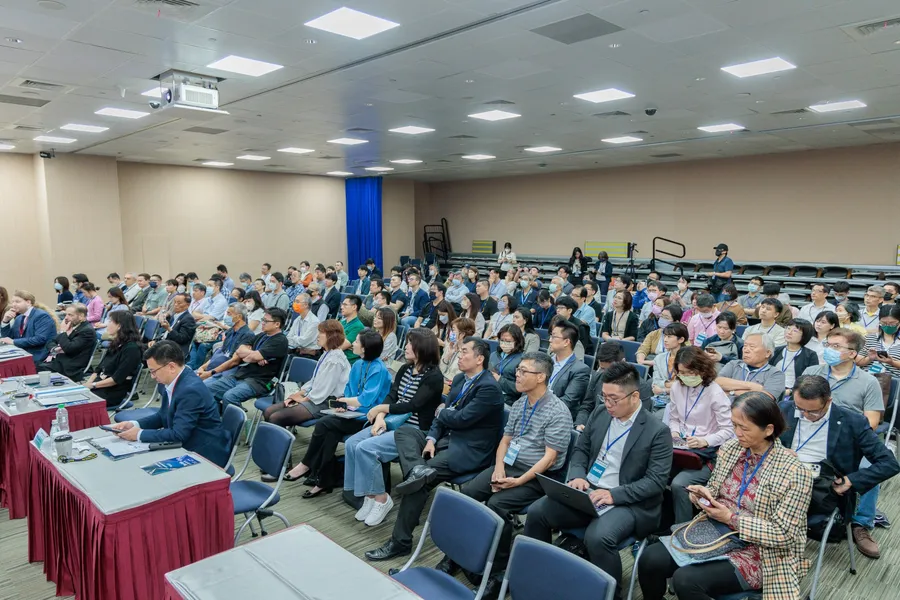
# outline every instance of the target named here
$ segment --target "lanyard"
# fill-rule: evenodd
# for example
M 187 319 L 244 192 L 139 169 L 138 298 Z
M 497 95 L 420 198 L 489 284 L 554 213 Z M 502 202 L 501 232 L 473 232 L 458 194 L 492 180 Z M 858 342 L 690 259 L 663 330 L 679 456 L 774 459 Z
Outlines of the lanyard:
M 539 327 L 541 329 L 546 329 L 546 323 L 548 319 L 549 313 L 549 309 L 548 309 L 544 311 L 543 311 L 542 315 L 541 324 Z
M 698 403 L 702 395 L 706 388 L 704 385 L 697 397 L 689 409 L 687 405 L 690 399 L 689 396 L 689 392 L 686 392 L 686 400 L 685 404 L 686 412 L 684 418 L 684 422 L 687 423 L 690 415 Z
M 754 382 L 757 377 L 758 376 L 769 369 L 769 365 L 766 365 L 752 372 L 745 363 L 742 368 L 743 373 L 743 381 L 750 382 Z
M 326 351 L 317 362 L 316 367 L 315 367 L 313 376 L 310 381 L 314 380 L 317 374 L 319 369 L 325 360 L 327 356 L 330 351 Z
M 822 428 L 828 423 L 828 419 L 825 419 L 823 423 L 809 436 L 799 444 L 795 451 L 798 452 L 813 438 L 817 435 Z M 802 423 L 801 419 L 798 423 L 797 432 L 798 430 L 798 442 L 800 439 L 800 423 Z
M 743 495 L 745 494 L 750 484 L 763 464 L 766 457 L 774 445 L 774 443 L 762 456 L 751 474 L 748 480 L 746 476 L 748 463 L 745 461 L 742 475 L 737 504 L 738 509 L 740 509 Z M 748 448 L 747 457 L 749 458 L 750 454 L 750 450 Z
M 549 381 L 549 384 L 551 387 L 554 381 L 563 371 L 567 366 L 575 357 L 574 353 L 566 361 L 566 362 L 561 365 L 560 369 L 556 373 L 552 375 Z
M 258 350 L 265 342 L 273 336 L 270 336 L 266 335 L 258 341 L 257 342 L 254 346 L 254 351 Z
M 856 366 L 855 363 L 849 375 L 845 378 L 837 382 L 832 386 L 830 382 L 832 371 L 831 365 L 828 367 L 827 380 L 828 378 L 831 391 L 833 393 L 845 384 L 849 380 L 852 378 L 856 370 Z
M 864 314 L 862 317 L 863 325 L 867 330 L 878 318 L 878 314 L 876 314 L 876 315 L 872 317 L 873 318 L 867 321 Z
M 618 319 L 615 324 L 615 326 L 613 330 L 613 335 L 619 335 L 620 328 L 622 319 L 628 316 L 628 312 L 624 312 Z M 624 338 L 624 331 L 622 331 L 622 334 Z
M 796 351 L 791 358 L 790 362 L 787 362 L 787 356 L 788 352 L 787 347 L 785 347 L 783 361 L 782 359 L 781 373 L 785 373 L 788 367 L 793 364 L 796 358 L 799 354 L 800 350 Z
M 361 382 L 357 388 L 357 398 L 361 395 L 364 390 L 368 375 L 369 370 L 371 367 L 373 361 L 362 361 L 367 363 Z
M 407 371 L 407 375 L 409 375 L 409 380 L 405 385 L 401 393 L 401 399 L 405 399 L 408 393 L 409 389 L 416 380 L 416 375 L 412 373 L 413 369 L 412 367 Z
M 504 369 L 506 365 L 508 365 L 514 357 L 516 355 L 509 355 L 505 360 L 501 358 L 499 365 L 497 369 L 497 372 L 502 375 Z
M 606 445 L 605 449 L 602 453 L 601 460 L 605 461 L 608 454 L 610 450 L 615 444 L 629 433 L 632 427 L 630 427 L 617 437 L 610 442 L 609 440 L 612 426 L 612 422 L 610 422 L 610 425 L 607 431 L 606 441 Z
M 525 434 L 526 429 L 535 413 L 538 407 L 541 403 L 540 401 L 536 402 L 529 415 L 526 421 L 525 414 L 525 408 L 523 405 L 522 422 L 519 436 L 520 438 Z
M 480 379 L 483 375 L 485 371 L 482 371 L 480 374 L 470 381 L 465 382 L 461 391 L 456 397 L 450 406 L 452 408 L 456 406 L 459 402 L 461 398 L 465 395 L 474 383 Z
M 898 338 L 895 336 L 893 341 L 889 346 L 885 347 L 884 342 L 884 337 L 879 337 L 879 346 L 881 350 L 887 352 L 891 350 L 898 342 Z

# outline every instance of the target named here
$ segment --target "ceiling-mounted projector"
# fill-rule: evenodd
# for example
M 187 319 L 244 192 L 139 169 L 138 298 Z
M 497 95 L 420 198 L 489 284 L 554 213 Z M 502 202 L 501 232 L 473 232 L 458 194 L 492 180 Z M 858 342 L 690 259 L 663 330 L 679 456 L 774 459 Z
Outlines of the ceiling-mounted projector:
M 158 77 L 160 84 L 160 97 L 158 102 L 154 101 L 150 103 L 153 108 L 167 108 L 168 106 L 217 111 L 219 106 L 219 95 L 217 87 L 221 78 L 174 70 L 169 70 Z

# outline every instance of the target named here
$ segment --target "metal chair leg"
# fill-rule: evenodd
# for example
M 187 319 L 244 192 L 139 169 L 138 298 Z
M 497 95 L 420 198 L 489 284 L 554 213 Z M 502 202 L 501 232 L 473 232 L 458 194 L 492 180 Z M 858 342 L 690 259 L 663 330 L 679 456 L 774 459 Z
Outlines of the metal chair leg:
M 810 593 L 809 596 L 809 600 L 814 600 L 816 595 L 817 588 L 821 570 L 824 559 L 824 555 L 828 539 L 836 519 L 838 513 L 837 508 L 830 516 L 820 543 L 820 545 Z
M 647 544 L 646 539 L 641 541 L 636 555 L 634 558 L 634 564 L 630 580 L 627 600 L 633 600 L 634 589 L 638 576 L 638 563 Z
M 857 573 L 855 555 L 855 549 L 852 534 L 851 520 L 848 519 L 846 526 L 846 535 L 848 547 L 850 558 L 850 573 L 855 576 Z

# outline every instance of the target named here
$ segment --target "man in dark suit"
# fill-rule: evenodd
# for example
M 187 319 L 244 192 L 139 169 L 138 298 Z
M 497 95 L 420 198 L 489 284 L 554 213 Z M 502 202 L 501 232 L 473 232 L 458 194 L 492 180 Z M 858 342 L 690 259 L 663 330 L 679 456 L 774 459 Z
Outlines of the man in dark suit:
M 174 342 L 180 346 L 186 357 L 190 354 L 190 349 L 196 330 L 197 325 L 194 317 L 190 314 L 189 309 L 191 302 L 190 297 L 186 294 L 177 294 L 173 301 L 173 315 L 161 315 L 159 319 L 159 325 L 165 332 L 161 338 Z
M 160 409 L 152 415 L 136 421 L 128 421 L 113 425 L 123 439 L 145 443 L 181 443 L 185 449 L 196 453 L 223 468 L 228 460 L 231 449 L 231 434 L 223 428 L 217 403 L 203 382 L 189 369 L 185 369 L 185 359 L 180 347 L 172 341 L 165 340 L 157 343 L 145 353 L 144 358 L 153 379 L 158 382 L 161 399 Z
M 550 543 L 553 530 L 587 527 L 584 542 L 591 562 L 610 574 L 617 582 L 617 596 L 621 597 L 622 564 L 617 546 L 629 537 L 644 538 L 657 528 L 660 521 L 663 496 L 672 465 L 672 437 L 666 425 L 642 408 L 639 392 L 639 374 L 634 366 L 623 362 L 615 362 L 603 374 L 603 396 L 607 411 L 594 410 L 573 451 L 567 478 L 569 487 L 589 493 L 597 509 L 597 516 L 587 515 L 547 497 L 537 501 L 529 510 L 524 535 Z
M 567 296 L 558 298 L 556 305 L 557 314 L 571 323 L 577 328 L 578 338 L 584 347 L 586 356 L 593 356 L 596 350 L 591 335 L 589 325 L 573 315 L 578 308 L 578 303 L 573 299 Z
M 66 315 L 64 323 L 65 330 L 57 335 L 55 341 L 56 345 L 46 360 L 38 365 L 38 371 L 50 371 L 59 373 L 76 381 L 80 380 L 92 356 L 97 338 L 93 327 L 87 320 L 87 309 L 84 304 L 75 303 L 66 307 Z
M 337 318 L 340 313 L 340 308 L 342 297 L 337 285 L 337 276 L 333 273 L 326 273 L 323 282 L 324 290 L 322 293 L 322 300 L 328 307 L 328 318 L 332 319 Z
M 590 381 L 591 369 L 574 354 L 574 348 L 579 336 L 577 327 L 573 323 L 563 320 L 558 320 L 551 330 L 549 342 L 549 348 L 553 356 L 554 366 L 553 373 L 550 379 L 550 386 L 554 394 L 568 405 L 574 421 L 581 404 Z
M 800 375 L 793 389 L 793 399 L 780 404 L 787 426 L 780 439 L 784 447 L 792 449 L 801 461 L 809 466 L 818 477 L 824 463 L 836 472 L 832 489 L 838 496 L 845 497 L 851 491 L 864 496 L 883 482 L 900 472 L 900 464 L 875 433 L 866 417 L 832 402 L 830 385 L 825 378 L 817 375 Z M 852 530 L 854 541 L 861 553 L 872 558 L 880 557 L 880 549 L 868 530 L 854 519 Z M 817 513 L 816 506 L 810 505 L 810 512 Z M 830 508 L 820 508 L 818 512 L 830 512 Z
M 574 422 L 576 430 L 583 431 L 591 415 L 595 409 L 606 410 L 603 400 L 602 383 L 602 374 L 615 362 L 626 362 L 625 352 L 623 347 L 618 341 L 612 340 L 601 344 L 597 354 L 598 370 L 591 375 L 590 382 Z M 651 381 L 647 379 L 640 379 L 639 390 L 642 407 L 650 412 L 652 406 L 652 398 L 653 394 Z
M 365 264 L 367 269 L 369 273 L 370 280 L 379 279 L 383 279 L 383 275 L 382 271 L 378 268 L 373 258 L 368 258 Z
M 11 344 L 31 354 L 36 365 L 40 364 L 47 356 L 49 352 L 47 347 L 57 334 L 55 321 L 47 311 L 35 306 L 36 299 L 30 292 L 17 290 L 10 299 L 8 310 L 2 317 L 0 325 L 0 344 Z
M 433 487 L 460 475 L 481 470 L 490 465 L 502 434 L 504 423 L 504 398 L 498 384 L 485 368 L 489 363 L 490 347 L 481 338 L 468 337 L 459 352 L 459 373 L 454 379 L 448 394 L 446 406 L 441 404 L 428 434 L 416 427 L 401 427 L 394 434 L 404 481 L 397 486 L 397 492 L 404 495 L 393 531 L 392 538 L 380 547 L 366 553 L 366 558 L 373 561 L 385 560 L 410 553 L 413 533 Z M 394 503 L 389 499 L 382 510 L 390 510 Z

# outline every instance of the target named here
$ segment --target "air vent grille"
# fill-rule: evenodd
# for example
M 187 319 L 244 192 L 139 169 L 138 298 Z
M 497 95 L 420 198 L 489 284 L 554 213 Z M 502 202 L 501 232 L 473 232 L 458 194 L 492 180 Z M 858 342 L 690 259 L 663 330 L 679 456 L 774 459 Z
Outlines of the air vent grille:
M 0 95 L 0 103 L 5 104 L 34 107 L 43 107 L 51 101 L 35 98 L 27 98 L 9 95 Z
M 462 134 L 460 135 L 451 136 L 447 139 L 478 139 L 476 138 L 478 137 L 469 135 Z
M 46 91 L 59 91 L 65 89 L 66 86 L 52 83 L 26 79 L 19 83 L 18 87 L 30 89 L 38 89 Z
M 863 38 L 897 29 L 900 25 L 900 17 L 895 17 L 891 18 L 883 19 L 867 23 L 852 25 L 841 28 L 853 37 L 858 38 Z
M 483 104 L 490 105 L 513 105 L 516 103 L 506 100 L 500 99 L 492 101 L 486 102 Z
M 146 5 L 157 6 L 155 5 L 183 8 L 192 8 L 200 6 L 198 3 L 187 0 L 136 0 L 136 3 L 140 5 Z
M 627 116 L 631 116 L 630 113 L 625 112 L 621 111 L 609 111 L 611 112 L 597 113 L 593 115 L 594 117 L 603 118 L 622 117 Z
M 771 113 L 770 114 L 774 116 L 784 115 L 805 114 L 811 112 L 805 108 L 799 108 L 801 109 L 796 109 L 780 111 Z

